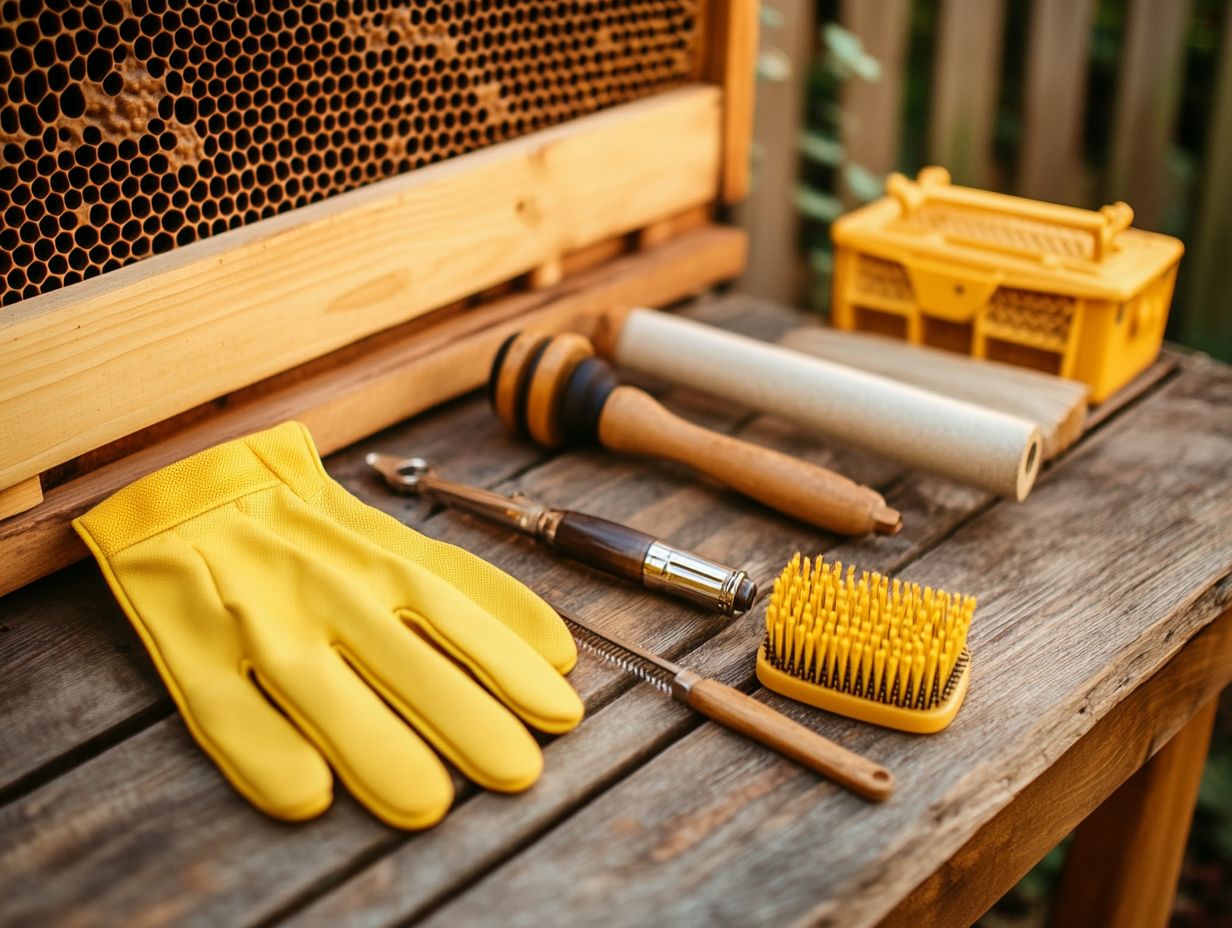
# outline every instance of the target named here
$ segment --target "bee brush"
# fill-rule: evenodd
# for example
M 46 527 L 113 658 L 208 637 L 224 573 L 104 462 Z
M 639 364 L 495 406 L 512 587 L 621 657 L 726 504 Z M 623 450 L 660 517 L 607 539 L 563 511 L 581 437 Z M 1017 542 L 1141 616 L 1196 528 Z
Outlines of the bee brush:
M 648 683 L 715 722 L 778 752 L 869 800 L 880 802 L 888 798 L 893 790 L 893 776 L 885 768 L 817 734 L 740 691 L 618 639 L 568 614 L 560 613 L 580 647 Z

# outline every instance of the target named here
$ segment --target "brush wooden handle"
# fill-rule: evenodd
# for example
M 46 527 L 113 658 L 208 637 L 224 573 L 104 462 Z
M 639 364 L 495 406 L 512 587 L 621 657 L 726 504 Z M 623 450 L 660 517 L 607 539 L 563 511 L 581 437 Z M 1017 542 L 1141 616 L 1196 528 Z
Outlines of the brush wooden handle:
M 894 789 L 893 775 L 882 766 L 831 741 L 745 694 L 715 680 L 700 677 L 685 691 L 682 698 L 691 708 L 717 723 L 764 745 L 868 799 L 877 802 L 886 800 Z
M 888 507 L 880 494 L 837 473 L 784 454 L 701 428 L 675 416 L 642 390 L 622 385 L 613 390 L 603 407 L 598 426 L 599 441 L 611 450 L 665 458 L 687 465 L 775 509 L 822 528 L 849 535 L 863 534 L 871 531 L 894 532 L 902 525 L 898 512 Z

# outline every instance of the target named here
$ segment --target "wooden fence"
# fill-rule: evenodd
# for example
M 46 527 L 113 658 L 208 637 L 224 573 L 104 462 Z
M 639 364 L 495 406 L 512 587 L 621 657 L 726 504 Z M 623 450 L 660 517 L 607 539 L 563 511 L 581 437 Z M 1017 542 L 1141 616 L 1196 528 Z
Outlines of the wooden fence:
M 1114 87 L 1091 86 L 1092 41 L 1099 0 L 803 0 L 764 0 L 763 53 L 781 59 L 784 78 L 759 84 L 754 194 L 740 216 L 753 236 L 750 268 L 742 284 L 752 292 L 787 300 L 800 297 L 801 263 L 790 243 L 798 239 L 794 204 L 810 61 L 819 51 L 819 27 L 828 11 L 881 66 L 878 80 L 844 80 L 836 103 L 842 107 L 838 133 L 844 159 L 877 175 L 915 167 L 911 160 L 947 166 L 957 182 L 1092 208 L 1122 198 L 1135 208 L 1135 225 L 1179 233 L 1187 245 L 1169 336 L 1232 360 L 1232 9 L 1229 0 L 1125 0 L 1116 10 L 1120 24 Z M 1221 22 L 1213 86 L 1203 88 L 1205 143 L 1197 154 L 1198 172 L 1188 189 L 1178 188 L 1170 164 L 1186 82 L 1186 57 L 1193 18 L 1200 13 Z M 914 102 L 907 96 L 909 54 L 925 42 L 923 141 L 913 155 L 905 152 L 904 133 Z M 1004 115 L 1003 81 L 1010 66 L 1019 91 L 1010 103 L 1019 141 L 1011 159 L 996 157 L 996 120 Z M 1107 113 L 1111 128 L 1102 152 L 1084 149 L 1084 125 L 1095 106 Z M 913 35 L 913 16 L 928 2 L 929 36 Z M 1180 196 L 1188 204 L 1181 229 L 1166 222 Z M 831 192 L 850 204 L 853 198 L 836 182 Z

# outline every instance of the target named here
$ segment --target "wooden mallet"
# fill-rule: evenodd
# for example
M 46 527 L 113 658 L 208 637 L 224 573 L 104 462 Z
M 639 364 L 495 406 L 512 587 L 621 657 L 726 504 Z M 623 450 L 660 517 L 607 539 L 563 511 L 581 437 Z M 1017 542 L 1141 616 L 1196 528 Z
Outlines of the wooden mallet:
M 837 473 L 784 454 L 702 428 L 677 417 L 641 389 L 619 383 L 609 364 L 595 357 L 593 347 L 584 336 L 573 334 L 547 336 L 524 333 L 512 336 L 501 345 L 493 361 L 489 383 L 489 397 L 498 417 L 511 431 L 546 447 L 597 444 L 614 451 L 657 457 L 684 464 L 768 506 L 806 522 L 841 534 L 895 533 L 901 529 L 901 517 L 880 494 Z

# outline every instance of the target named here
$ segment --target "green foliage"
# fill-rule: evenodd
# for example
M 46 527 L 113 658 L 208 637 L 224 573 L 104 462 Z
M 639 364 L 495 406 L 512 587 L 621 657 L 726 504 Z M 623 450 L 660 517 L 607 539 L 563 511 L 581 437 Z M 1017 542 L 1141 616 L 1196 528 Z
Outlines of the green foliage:
M 841 215 L 843 210 L 842 204 L 838 197 L 806 186 L 800 185 L 795 192 L 795 204 L 800 213 L 806 218 L 827 224 L 831 223 Z
M 1197 812 L 1202 824 L 1196 836 L 1209 843 L 1209 849 L 1223 859 L 1232 862 L 1232 746 L 1217 744 L 1208 761 L 1198 799 Z
M 859 37 L 835 23 L 827 23 L 822 30 L 822 38 L 826 51 L 825 66 L 832 69 L 838 79 L 843 80 L 854 77 L 869 81 L 879 80 L 881 73 L 881 64 L 865 51 Z
M 843 157 L 843 147 L 837 138 L 820 132 L 806 129 L 801 135 L 800 148 L 804 157 L 831 168 L 841 165 Z

